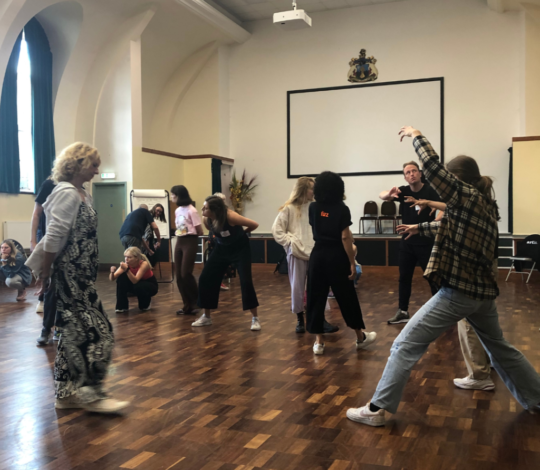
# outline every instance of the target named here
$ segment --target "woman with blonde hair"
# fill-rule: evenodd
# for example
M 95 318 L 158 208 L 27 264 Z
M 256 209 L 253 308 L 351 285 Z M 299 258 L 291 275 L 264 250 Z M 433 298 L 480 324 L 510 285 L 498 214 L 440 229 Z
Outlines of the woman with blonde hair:
M 14 243 L 10 240 L 4 240 L 0 246 L 0 279 L 5 279 L 6 285 L 9 288 L 18 290 L 17 291 L 16 301 L 23 301 L 26 297 L 26 287 L 32 283 L 32 274 L 29 268 L 24 264 L 25 262 L 24 256 L 18 251 Z
M 57 185 L 44 204 L 47 223 L 46 235 L 34 251 L 27 264 L 39 271 L 44 292 L 54 284 L 57 298 L 57 323 L 63 330 L 58 346 L 54 369 L 56 392 L 56 409 L 82 408 L 88 411 L 102 413 L 116 413 L 130 404 L 107 397 L 103 389 L 103 385 L 112 356 L 114 341 L 112 326 L 97 294 L 95 286 L 98 268 L 97 215 L 92 206 L 92 199 L 83 186 L 98 173 L 101 161 L 98 151 L 88 144 L 77 142 L 64 149 L 54 162 L 53 177 Z
M 128 312 L 129 306 L 128 293 L 133 293 L 137 298 L 140 311 L 146 311 L 150 310 L 151 298 L 157 294 L 158 290 L 158 284 L 152 270 L 152 267 L 147 257 L 136 247 L 129 247 L 124 251 L 125 262 L 121 262 L 119 268 L 111 267 L 109 277 L 110 281 L 116 280 L 117 284 L 117 294 L 116 313 Z
M 313 237 L 312 229 L 309 223 L 308 209 L 313 199 L 314 178 L 309 177 L 300 177 L 296 182 L 290 197 L 281 207 L 272 227 L 272 231 L 275 241 L 283 246 L 287 255 L 288 271 L 291 289 L 292 312 L 297 315 L 296 333 L 305 333 L 304 306 L 304 296 L 310 255 L 315 243 Z M 326 333 L 336 332 L 339 328 L 329 324 L 325 319 L 324 329 Z

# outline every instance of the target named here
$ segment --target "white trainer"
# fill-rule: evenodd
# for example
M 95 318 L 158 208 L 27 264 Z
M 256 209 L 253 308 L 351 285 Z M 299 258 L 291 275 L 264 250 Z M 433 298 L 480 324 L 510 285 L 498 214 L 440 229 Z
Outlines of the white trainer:
M 105 414 L 113 414 L 118 413 L 130 405 L 130 402 L 126 401 L 121 401 L 114 399 L 110 398 L 107 398 L 99 400 L 93 402 L 84 404 L 83 407 L 86 411 Z
M 200 317 L 194 322 L 193 322 L 191 326 L 196 327 L 200 327 L 212 325 L 212 319 L 205 316 L 207 315 L 204 314 Z
M 65 398 L 56 398 L 55 403 L 55 409 L 80 409 L 84 408 L 84 405 L 76 394 L 75 394 Z
M 257 331 L 261 330 L 261 325 L 257 316 L 252 318 L 251 329 L 253 331 Z
M 36 309 L 36 313 L 44 313 L 44 303 L 43 301 L 39 301 L 37 306 Z
M 128 311 L 128 309 L 117 309 L 116 308 L 115 313 L 124 313 Z
M 315 343 L 313 346 L 313 351 L 315 355 L 323 355 L 325 346 L 324 343 Z
M 482 390 L 487 391 L 495 389 L 495 384 L 490 378 L 482 380 L 476 380 L 469 376 L 461 379 L 454 379 L 454 385 L 458 388 L 462 389 L 475 390 Z
M 369 407 L 370 403 L 366 404 L 368 405 L 358 408 L 352 408 L 348 409 L 346 414 L 348 419 L 357 422 L 371 426 L 377 427 L 378 426 L 384 426 L 386 422 L 385 416 L 385 412 L 382 408 L 379 411 L 375 412 L 370 411 Z
M 357 350 L 364 349 L 375 341 L 377 336 L 376 332 L 368 332 L 370 333 L 365 333 L 365 338 L 363 342 L 361 342 L 357 340 L 356 343 L 356 348 Z

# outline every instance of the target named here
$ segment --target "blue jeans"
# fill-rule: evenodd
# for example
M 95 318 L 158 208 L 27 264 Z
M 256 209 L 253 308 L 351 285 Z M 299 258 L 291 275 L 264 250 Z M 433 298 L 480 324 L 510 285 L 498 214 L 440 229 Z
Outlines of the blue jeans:
M 465 317 L 476 332 L 490 358 L 491 363 L 517 401 L 527 410 L 540 403 L 540 377 L 522 353 L 506 341 L 499 324 L 495 300 L 474 300 L 455 290 L 443 286 L 411 319 L 393 343 L 388 361 L 371 402 L 375 405 L 392 413 L 396 413 L 405 386 L 409 378 L 412 369 L 427 349 L 430 343 L 437 339 L 442 333 Z

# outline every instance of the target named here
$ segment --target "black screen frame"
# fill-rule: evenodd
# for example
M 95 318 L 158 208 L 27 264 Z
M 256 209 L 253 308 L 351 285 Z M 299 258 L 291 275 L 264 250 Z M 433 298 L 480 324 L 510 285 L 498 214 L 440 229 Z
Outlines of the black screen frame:
M 413 83 L 436 82 L 440 82 L 440 110 L 441 114 L 440 119 L 440 155 L 441 163 L 444 163 L 444 77 L 435 77 L 431 78 L 417 79 L 354 85 L 348 85 L 333 87 L 306 89 L 287 91 L 287 179 L 298 178 L 302 176 L 316 177 L 319 174 L 291 174 L 291 136 L 290 117 L 291 95 L 298 94 L 350 89 L 374 87 L 400 85 Z M 396 170 L 394 171 L 350 172 L 346 173 L 338 173 L 341 177 L 354 176 L 389 175 L 403 174 L 403 170 Z

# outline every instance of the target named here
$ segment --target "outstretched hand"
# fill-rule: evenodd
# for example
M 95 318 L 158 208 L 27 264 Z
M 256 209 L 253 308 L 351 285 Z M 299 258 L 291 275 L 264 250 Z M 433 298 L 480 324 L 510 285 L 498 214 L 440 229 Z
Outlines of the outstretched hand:
M 398 135 L 402 137 L 400 138 L 400 142 L 402 141 L 404 137 L 415 137 L 421 135 L 421 132 L 411 126 L 403 126 L 400 130 L 398 134 Z
M 401 192 L 399 188 L 400 187 L 394 187 L 389 191 L 388 196 L 394 198 L 398 198 Z
M 411 236 L 416 235 L 419 233 L 418 226 L 417 224 L 413 225 L 398 225 L 396 229 L 397 233 L 401 235 L 406 235 L 408 236 L 404 239 L 406 240 L 411 237 Z
M 417 206 L 419 207 L 419 211 L 417 212 L 421 213 L 424 209 L 429 208 L 429 201 L 427 200 L 422 199 L 418 200 L 411 196 L 406 196 L 405 198 L 405 202 L 411 204 L 410 208 L 411 207 Z M 435 208 L 432 208 L 429 215 L 431 216 L 436 210 Z

